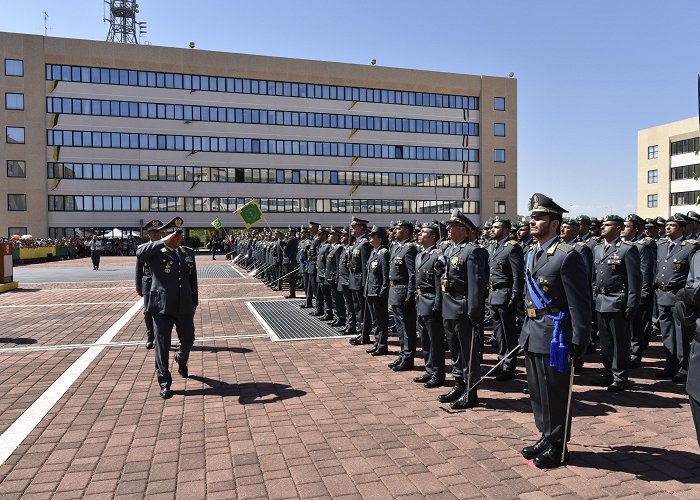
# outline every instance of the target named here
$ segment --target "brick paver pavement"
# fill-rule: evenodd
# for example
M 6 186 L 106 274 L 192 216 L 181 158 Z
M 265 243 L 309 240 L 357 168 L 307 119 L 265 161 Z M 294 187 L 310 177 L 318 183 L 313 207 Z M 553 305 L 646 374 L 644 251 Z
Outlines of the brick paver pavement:
M 282 298 L 245 274 L 244 278 L 200 280 L 201 304 L 196 317 L 197 337 L 223 337 L 195 343 L 190 361 L 190 379 L 183 380 L 174 372 L 174 399 L 161 401 L 154 375 L 153 351 L 145 351 L 142 314 L 135 314 L 0 468 L 0 498 L 445 498 L 650 497 L 700 498 L 700 456 L 683 387 L 653 378 L 653 371 L 663 365 L 657 341 L 647 367 L 633 372 L 633 390 L 614 395 L 588 385 L 577 385 L 570 466 L 541 472 L 522 461 L 517 450 L 537 437 L 521 370 L 511 383 L 484 382 L 480 391 L 481 407 L 460 414 L 448 411 L 434 399 L 443 390 L 427 390 L 410 379 L 420 372 L 394 373 L 386 368 L 388 357 L 373 358 L 341 339 L 273 343 L 245 306 L 247 297 Z M 0 432 L 6 430 L 89 346 L 50 350 L 45 347 L 93 343 L 138 300 L 131 282 L 31 283 L 23 290 L 0 295 L 0 370 Z M 131 266 L 134 258 L 107 258 L 102 265 Z M 495 353 L 487 348 L 484 370 L 494 363 Z M 89 260 L 70 261 L 71 268 L 81 264 L 91 269 Z M 586 370 L 589 376 L 600 367 L 593 361 Z M 66 263 L 38 264 L 49 269 Z

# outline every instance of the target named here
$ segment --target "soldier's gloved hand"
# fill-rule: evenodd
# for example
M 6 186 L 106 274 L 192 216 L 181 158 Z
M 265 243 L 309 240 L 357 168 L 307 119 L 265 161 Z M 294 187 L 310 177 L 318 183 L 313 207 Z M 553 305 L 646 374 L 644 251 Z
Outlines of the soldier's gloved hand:
M 625 311 L 625 316 L 626 320 L 630 321 L 633 317 L 635 313 L 635 309 L 630 307 L 627 307 Z

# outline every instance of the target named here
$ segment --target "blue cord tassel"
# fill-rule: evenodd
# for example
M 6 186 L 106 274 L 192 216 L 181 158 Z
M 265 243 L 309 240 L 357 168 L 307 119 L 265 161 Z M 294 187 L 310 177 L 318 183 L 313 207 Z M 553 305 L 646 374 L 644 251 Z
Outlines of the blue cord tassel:
M 568 372 L 568 357 L 567 348 L 565 343 L 563 333 L 560 337 L 560 341 L 558 347 L 558 364 L 557 368 L 558 372 L 563 373 Z
M 556 367 L 558 359 L 558 348 L 559 344 L 557 339 L 557 335 L 555 334 L 550 344 L 550 367 Z

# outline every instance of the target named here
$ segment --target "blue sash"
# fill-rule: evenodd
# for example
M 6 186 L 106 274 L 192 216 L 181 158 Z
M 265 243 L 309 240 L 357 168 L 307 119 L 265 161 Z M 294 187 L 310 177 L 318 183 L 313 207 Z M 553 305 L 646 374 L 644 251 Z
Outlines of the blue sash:
M 567 347 L 565 341 L 562 320 L 569 316 L 569 311 L 561 311 L 557 314 L 547 314 L 546 316 L 552 320 L 554 325 L 552 340 L 550 344 L 550 367 L 556 367 L 558 372 L 563 373 L 567 372 L 569 367 Z M 530 271 L 532 259 L 532 250 L 530 250 L 527 257 L 526 272 L 526 285 L 531 299 L 537 309 L 551 309 L 551 303 L 547 298 L 537 283 L 532 277 Z

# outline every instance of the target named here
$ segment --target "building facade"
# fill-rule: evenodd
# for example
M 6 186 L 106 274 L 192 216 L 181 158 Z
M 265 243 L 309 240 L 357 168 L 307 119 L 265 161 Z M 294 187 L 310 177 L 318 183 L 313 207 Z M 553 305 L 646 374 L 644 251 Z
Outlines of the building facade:
M 310 219 L 330 225 L 347 225 L 353 214 L 382 225 L 398 218 L 416 220 L 444 219 L 453 208 L 461 208 L 477 224 L 494 215 L 516 216 L 517 158 L 517 81 L 512 79 L 195 50 L 0 33 L 0 51 L 4 66 L 0 82 L 6 105 L 0 121 L 6 135 L 0 155 L 4 167 L 0 173 L 0 233 L 58 237 L 119 229 L 138 230 L 144 221 L 182 216 L 189 227 L 209 228 L 216 217 L 228 228 L 243 227 L 234 211 L 252 198 L 257 199 L 270 226 L 303 225 Z
M 685 213 L 692 210 L 700 213 L 700 181 L 700 137 L 698 117 L 694 117 L 638 131 L 638 180 L 637 213 L 644 218 L 661 216 L 665 218 L 676 212 Z

